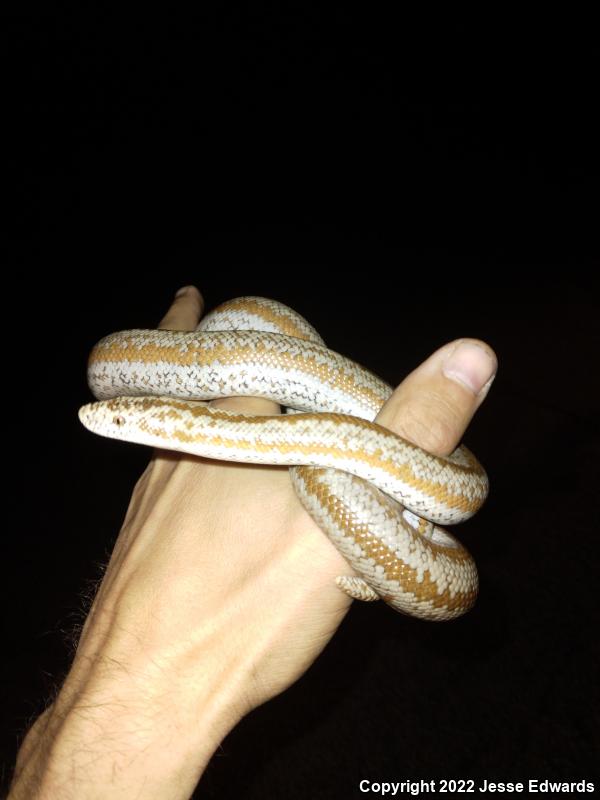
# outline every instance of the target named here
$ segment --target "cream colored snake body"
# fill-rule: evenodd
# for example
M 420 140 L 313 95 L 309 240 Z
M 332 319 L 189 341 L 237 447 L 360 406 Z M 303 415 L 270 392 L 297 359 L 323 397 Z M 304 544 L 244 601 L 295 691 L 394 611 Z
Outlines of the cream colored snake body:
M 80 408 L 79 416 L 85 427 L 104 436 L 221 460 L 288 465 L 295 490 L 303 505 L 349 562 L 357 576 L 337 578 L 338 586 L 353 597 L 365 600 L 381 598 L 396 610 L 432 621 L 456 618 L 473 606 L 477 592 L 477 571 L 469 552 L 453 537 L 434 523 L 455 523 L 470 517 L 486 498 L 488 484 L 484 470 L 465 447 L 459 447 L 447 459 L 431 455 L 372 422 L 393 389 L 355 362 L 327 349 L 317 332 L 296 312 L 270 299 L 245 297 L 228 302 L 205 317 L 196 331 L 134 330 L 113 334 L 100 341 L 89 356 L 88 383 L 98 401 Z M 267 417 L 237 414 L 210 406 L 210 399 L 239 395 L 270 398 L 286 407 L 287 414 Z

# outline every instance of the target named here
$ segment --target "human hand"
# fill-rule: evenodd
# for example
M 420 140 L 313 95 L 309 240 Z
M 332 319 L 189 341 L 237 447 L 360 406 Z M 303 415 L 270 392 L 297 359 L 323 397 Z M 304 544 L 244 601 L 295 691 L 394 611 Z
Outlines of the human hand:
M 58 782 L 73 781 L 79 797 L 129 797 L 143 788 L 143 797 L 189 797 L 207 761 L 223 737 L 249 711 L 287 688 L 310 666 L 337 629 L 351 602 L 335 585 L 335 576 L 349 572 L 346 562 L 302 508 L 293 491 L 286 468 L 231 464 L 158 450 L 138 482 L 106 572 L 82 632 L 72 669 L 55 701 L 37 721 L 21 747 L 12 797 L 49 797 Z M 497 363 L 491 348 L 476 340 L 459 340 L 442 347 L 401 383 L 377 417 L 377 422 L 435 454 L 450 454 L 488 391 Z M 159 327 L 194 330 L 204 307 L 199 291 L 191 287 L 178 296 Z M 247 413 L 276 414 L 278 405 L 263 399 L 229 398 L 213 401 L 213 405 Z M 468 372 L 460 378 L 457 343 L 464 344 L 462 361 Z M 37 779 L 40 794 L 31 793 Z

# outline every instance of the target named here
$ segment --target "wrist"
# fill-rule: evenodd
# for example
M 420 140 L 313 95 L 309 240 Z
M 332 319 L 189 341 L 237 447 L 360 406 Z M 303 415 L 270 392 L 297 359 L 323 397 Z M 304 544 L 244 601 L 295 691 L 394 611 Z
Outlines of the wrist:
M 218 677 L 202 673 L 202 686 L 192 692 L 187 686 L 185 692 L 177 688 L 177 680 L 145 680 L 143 691 L 138 688 L 140 681 L 119 665 L 112 668 L 103 663 L 101 670 L 92 669 L 82 684 L 81 677 L 71 673 L 53 704 L 31 730 L 22 748 L 10 796 L 11 800 L 63 797 L 118 799 L 142 794 L 146 798 L 189 798 L 213 752 L 239 719 L 234 712 L 227 687 Z

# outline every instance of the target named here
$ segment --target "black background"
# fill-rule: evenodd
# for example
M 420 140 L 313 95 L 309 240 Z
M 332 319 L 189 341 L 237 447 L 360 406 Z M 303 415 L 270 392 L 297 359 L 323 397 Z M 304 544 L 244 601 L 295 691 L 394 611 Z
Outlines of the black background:
M 475 610 L 454 624 L 429 624 L 400 617 L 384 606 L 356 604 L 321 658 L 291 690 L 250 715 L 224 742 L 201 781 L 204 797 L 359 797 L 358 780 L 461 778 L 594 780 L 598 698 L 598 409 L 597 178 L 594 79 L 598 67 L 590 19 L 501 17 L 392 16 L 380 9 L 289 5 L 189 15 L 90 11 L 12 18 L 9 25 L 5 124 L 11 137 L 6 285 L 6 389 L 16 401 L 4 414 L 5 457 L 16 487 L 9 491 L 3 549 L 2 763 L 7 782 L 20 735 L 68 668 L 70 635 L 89 583 L 110 551 L 134 483 L 150 455 L 146 450 L 95 438 L 80 426 L 75 411 L 90 398 L 85 383 L 85 356 L 96 340 L 114 329 L 155 326 L 180 284 L 197 283 L 211 307 L 230 297 L 254 293 L 284 301 L 310 319 L 332 348 L 360 361 L 394 384 L 442 343 L 463 335 L 486 339 L 498 353 L 500 370 L 489 397 L 464 438 L 491 474 L 491 495 L 483 510 L 458 532 L 480 567 L 481 595 Z

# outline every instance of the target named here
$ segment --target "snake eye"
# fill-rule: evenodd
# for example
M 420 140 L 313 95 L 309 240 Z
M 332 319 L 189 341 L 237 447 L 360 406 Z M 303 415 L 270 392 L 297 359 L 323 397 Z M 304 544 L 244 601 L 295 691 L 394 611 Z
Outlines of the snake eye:
M 125 418 L 122 416 L 118 415 L 113 418 L 113 423 L 119 427 L 124 425 L 125 423 Z

